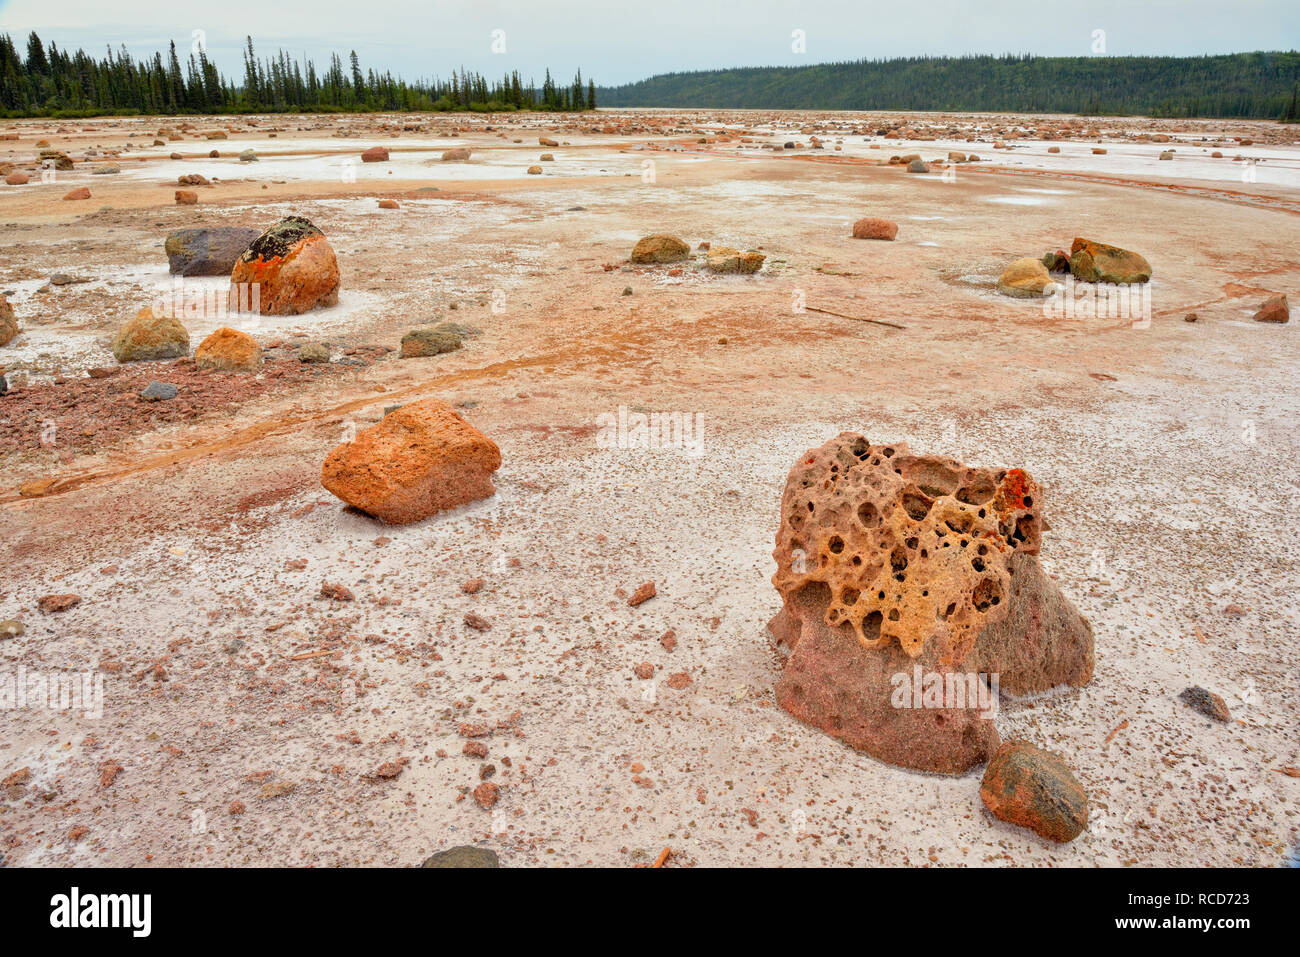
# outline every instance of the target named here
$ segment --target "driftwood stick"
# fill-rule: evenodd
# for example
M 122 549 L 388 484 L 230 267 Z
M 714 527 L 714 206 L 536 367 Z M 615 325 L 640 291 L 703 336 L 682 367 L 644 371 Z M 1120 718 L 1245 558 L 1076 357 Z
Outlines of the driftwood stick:
M 886 321 L 846 315 L 812 306 L 804 306 L 805 310 L 815 312 L 849 320 L 865 322 L 902 330 L 908 327 Z

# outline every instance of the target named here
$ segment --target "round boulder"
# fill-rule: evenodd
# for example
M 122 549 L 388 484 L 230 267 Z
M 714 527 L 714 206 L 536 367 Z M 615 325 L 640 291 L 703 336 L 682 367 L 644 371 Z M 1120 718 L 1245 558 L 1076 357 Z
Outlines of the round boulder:
M 156 316 L 151 306 L 140 309 L 135 318 L 124 324 L 115 337 L 111 347 L 114 357 L 121 363 L 136 361 L 178 358 L 189 354 L 189 336 L 183 325 L 174 317 Z
M 1064 843 L 1074 839 L 1086 828 L 1089 814 L 1088 798 L 1086 793 L 1062 758 L 1023 741 L 1006 741 L 994 754 L 988 764 L 980 786 L 980 797 L 993 815 L 1015 825 L 1028 828 L 1048 840 Z
M 258 370 L 262 363 L 262 350 L 255 340 L 245 333 L 226 327 L 222 327 L 213 332 L 200 343 L 195 354 L 195 363 L 200 370 L 230 372 L 253 372 Z
M 313 309 L 337 304 L 340 275 L 334 250 L 321 231 L 303 217 L 291 216 L 282 220 L 263 233 L 248 247 L 236 262 L 231 274 L 231 284 L 256 285 L 258 310 L 267 315 L 300 314 Z M 233 306 L 237 291 L 231 290 Z M 243 301 L 248 302 L 253 298 L 247 295 Z
M 1041 259 L 1026 257 L 1014 261 L 1006 267 L 998 281 L 998 291 L 1005 295 L 1020 298 L 1037 298 L 1051 294 L 1057 287 L 1057 283 L 1052 279 L 1047 267 Z
M 689 246 L 680 239 L 674 236 L 661 234 L 644 237 L 636 243 L 631 255 L 631 262 L 645 264 L 671 263 L 687 260 L 690 254 Z
M 853 224 L 852 235 L 855 238 L 893 241 L 896 237 L 898 229 L 897 223 L 885 219 L 868 217 L 860 219 Z

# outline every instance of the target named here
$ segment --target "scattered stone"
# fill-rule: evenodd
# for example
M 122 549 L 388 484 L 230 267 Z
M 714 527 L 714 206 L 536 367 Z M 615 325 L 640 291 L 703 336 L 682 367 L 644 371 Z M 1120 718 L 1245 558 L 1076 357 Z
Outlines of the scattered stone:
M 206 186 L 210 185 L 208 180 L 201 174 L 194 173 L 178 176 L 177 186 Z
M 460 590 L 465 594 L 472 595 L 477 593 L 481 589 L 485 583 L 484 578 L 475 578 L 461 583 Z
M 489 753 L 489 749 L 487 745 L 479 741 L 473 740 L 465 742 L 462 751 L 464 755 L 482 759 L 487 757 Z
M 238 155 L 238 159 L 240 163 L 258 162 L 259 160 L 254 150 L 250 149 L 242 150 Z
M 27 173 L 19 170 L 15 170 L 5 175 L 5 183 L 8 185 L 26 185 L 29 181 L 29 177 Z
M 918 158 L 910 161 L 907 166 L 908 173 L 929 173 L 931 168 L 922 160 Z
M 499 856 L 490 849 L 471 846 L 457 846 L 433 854 L 422 863 L 421 868 L 500 868 Z
M 378 202 L 378 208 L 383 209 L 396 209 L 400 208 L 399 204 L 396 200 L 388 199 L 380 199 Z
M 92 175 L 112 175 L 121 173 L 120 167 L 114 164 L 106 164 L 92 168 Z
M 434 398 L 405 404 L 376 425 L 359 432 L 355 440 L 340 445 L 327 458 L 322 469 L 322 485 L 346 503 L 389 524 L 407 524 L 494 494 L 492 475 L 501 465 L 500 449 L 447 404 Z
M 751 274 L 758 271 L 762 266 L 765 260 L 765 255 L 754 251 L 741 252 L 736 249 L 728 247 L 720 247 L 709 250 L 706 260 L 706 268 L 715 273 L 736 273 Z
M 637 607 L 656 595 L 656 584 L 652 581 L 643 584 L 638 587 L 628 601 L 629 606 L 633 607 Z
M 490 630 L 492 624 L 488 620 L 474 612 L 468 612 L 464 617 L 463 621 L 466 626 L 475 630 L 482 631 Z
M 623 289 L 622 296 L 631 296 L 634 294 L 632 288 L 628 286 Z
M 542 166 L 534 164 L 529 166 L 527 170 L 527 174 L 532 175 L 541 175 L 543 172 Z
M 689 246 L 677 237 L 668 235 L 651 235 L 643 238 L 636 243 L 631 255 L 631 261 L 635 263 L 648 264 L 669 263 L 683 261 L 689 258 L 690 252 Z
M 354 600 L 355 596 L 349 589 L 340 584 L 326 582 L 322 584 L 319 594 L 319 597 L 334 601 L 349 602 Z
M 387 148 L 380 146 L 375 146 L 364 151 L 361 155 L 362 162 L 366 163 L 379 162 L 385 162 L 389 160 L 389 152 Z
M 0 638 L 11 638 L 21 636 L 25 633 L 25 627 L 23 621 L 13 619 L 0 621 Z
M 670 653 L 674 651 L 677 646 L 677 639 L 674 629 L 668 629 L 660 638 L 660 643 L 664 650 Z
M 692 680 L 688 673 L 684 672 L 680 672 L 670 675 L 666 682 L 667 686 L 673 690 L 684 690 L 692 684 Z
M 176 358 L 189 355 L 189 336 L 183 325 L 176 318 L 155 316 L 152 307 L 144 307 L 117 332 L 110 349 L 119 363 Z
M 655 667 L 649 662 L 643 662 L 634 666 L 633 670 L 636 677 L 642 680 L 648 680 L 654 677 Z
M 441 323 L 436 326 L 414 329 L 402 337 L 400 356 L 405 358 L 434 356 L 462 348 L 464 336 L 452 323 Z
M 236 262 L 231 273 L 231 284 L 257 284 L 260 291 L 258 306 L 260 313 L 270 315 L 297 314 L 337 304 L 340 279 L 335 252 L 323 233 L 303 217 L 291 216 L 280 221 L 254 240 Z M 232 288 L 232 307 L 236 291 Z
M 87 200 L 91 198 L 90 190 L 86 187 L 79 187 L 70 191 L 64 195 L 63 200 L 68 201 Z
M 141 398 L 147 401 L 165 401 L 173 399 L 179 394 L 176 385 L 154 381 L 139 393 Z
M 1063 273 L 1069 271 L 1069 263 L 1070 257 L 1062 250 L 1055 251 L 1046 253 L 1042 258 L 1042 262 L 1049 272 L 1058 272 Z
M 1193 323 L 1198 321 L 1199 317 L 1197 313 L 1193 312 L 1188 314 L 1184 318 L 1185 322 Z
M 485 809 L 489 809 L 495 805 L 499 798 L 499 789 L 497 785 L 489 781 L 485 781 L 477 786 L 473 791 L 473 795 L 475 800 L 479 806 Z
M 262 350 L 256 341 L 246 333 L 227 327 L 223 327 L 214 331 L 201 342 L 195 352 L 195 363 L 200 370 L 228 372 L 254 372 L 262 367 Z
M 80 604 L 82 599 L 79 595 L 68 593 L 70 594 L 54 594 L 41 597 L 38 601 L 38 608 L 42 613 L 51 614 L 64 612 Z
M 0 347 L 7 345 L 17 336 L 19 329 L 14 309 L 5 296 L 0 295 Z
M 331 356 L 329 346 L 319 342 L 309 342 L 299 347 L 296 351 L 296 358 L 303 363 L 329 363 Z
M 561 144 L 556 140 L 544 137 L 539 137 L 539 145 L 546 147 L 557 147 Z
M 51 149 L 42 149 L 39 154 L 39 162 L 42 167 L 54 169 L 58 171 L 71 171 L 74 167 L 74 163 L 64 152 Z
M 1253 317 L 1255 321 L 1266 322 L 1285 323 L 1289 321 L 1289 306 L 1286 295 L 1282 294 L 1267 299 Z
M 1150 264 L 1140 255 L 1131 251 L 1081 238 L 1076 238 L 1071 246 L 1070 270 L 1076 279 L 1087 282 L 1102 282 L 1120 284 L 1143 283 L 1149 281 L 1152 272 Z
M 1207 717 L 1220 722 L 1227 723 L 1233 719 L 1222 697 L 1200 686 L 1193 686 L 1187 688 L 1179 694 L 1179 699 L 1192 709 Z
M 471 150 L 468 148 L 461 147 L 445 150 L 441 155 L 441 162 L 459 162 L 468 161 L 471 156 Z
M 1058 284 L 1052 280 L 1047 267 L 1042 260 L 1030 257 L 1014 260 L 1007 266 L 998 280 L 998 291 L 1005 295 L 1020 298 L 1045 297 L 1058 288 Z
M 893 241 L 896 237 L 898 229 L 897 223 L 881 218 L 868 217 L 860 219 L 853 224 L 852 231 L 852 237 L 860 239 L 871 239 Z
M 864 436 L 846 432 L 801 456 L 789 475 L 781 503 L 774 581 L 784 606 L 768 626 L 774 640 L 791 651 L 776 689 L 777 702 L 793 716 L 881 760 L 917 770 L 957 775 L 988 759 L 1000 741 L 992 717 L 997 702 L 979 676 L 998 673 L 1001 689 L 1019 697 L 1065 684 L 1080 688 L 1091 679 L 1094 665 L 1093 632 L 1037 561 L 1043 524 L 1041 489 L 1023 469 L 970 468 L 947 457 L 911 455 L 905 443 L 871 445 Z M 962 689 L 961 697 L 942 698 L 946 682 Z
M 1049 840 L 1060 843 L 1071 841 L 1086 829 L 1089 813 L 1088 796 L 1064 760 L 1057 754 L 1036 747 L 1024 741 L 1009 741 L 1001 745 L 990 760 L 980 785 L 980 797 L 993 815 L 1009 823 L 1029 829 Z
M 186 277 L 201 276 L 229 275 L 236 262 L 261 233 L 257 228 L 236 226 L 183 229 L 168 235 L 164 247 L 169 259 L 169 272 Z
M 198 201 L 197 193 L 191 190 L 179 189 L 174 192 L 175 205 L 195 205 Z

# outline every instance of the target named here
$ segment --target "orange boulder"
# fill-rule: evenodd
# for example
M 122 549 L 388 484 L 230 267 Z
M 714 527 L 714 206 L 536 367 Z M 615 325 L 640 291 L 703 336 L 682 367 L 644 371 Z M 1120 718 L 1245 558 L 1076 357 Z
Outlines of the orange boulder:
M 853 237 L 861 239 L 894 240 L 898 230 L 898 225 L 894 222 L 884 219 L 867 217 L 854 222 L 852 233 Z
M 389 524 L 407 524 L 494 494 L 491 475 L 502 464 L 499 448 L 447 404 L 434 398 L 405 404 L 330 453 L 322 467 L 322 485 L 350 505 Z
M 338 298 L 340 276 L 335 252 L 321 231 L 303 217 L 291 216 L 280 221 L 256 239 L 236 262 L 231 275 L 232 284 L 256 285 L 258 293 L 256 301 L 260 313 L 274 315 L 303 313 L 315 308 L 336 305 Z M 231 304 L 234 308 L 237 290 L 231 289 Z M 253 297 L 245 295 L 244 303 Z
M 198 368 L 211 371 L 242 372 L 258 371 L 262 363 L 262 350 L 256 341 L 245 333 L 223 326 L 207 336 L 196 349 L 195 362 Z

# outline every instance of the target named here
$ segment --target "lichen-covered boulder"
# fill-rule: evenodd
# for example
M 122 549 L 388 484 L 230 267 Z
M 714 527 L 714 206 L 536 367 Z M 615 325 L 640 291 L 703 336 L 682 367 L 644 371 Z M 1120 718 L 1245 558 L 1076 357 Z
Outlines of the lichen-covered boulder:
M 688 245 L 677 237 L 668 235 L 653 235 L 644 237 L 637 242 L 631 254 L 631 261 L 635 263 L 648 264 L 655 264 L 679 262 L 689 258 L 690 250 Z
M 262 314 L 300 314 L 316 308 L 335 305 L 338 300 L 340 276 L 335 252 L 321 231 L 303 217 L 292 216 L 281 220 L 254 240 L 235 263 L 231 273 L 231 284 L 256 284 L 258 309 Z M 236 290 L 231 290 L 231 308 L 238 308 Z M 243 302 L 248 303 L 251 297 L 244 297 Z
M 1015 260 L 1006 267 L 998 280 L 998 291 L 1005 295 L 1020 298 L 1034 298 L 1048 295 L 1057 288 L 1057 284 L 1051 277 L 1048 268 L 1041 259 L 1028 257 Z
M 1077 280 L 1088 282 L 1102 282 L 1119 284 L 1145 283 L 1151 279 L 1152 269 L 1147 260 L 1136 252 L 1082 238 L 1075 238 L 1071 246 L 1070 271 Z
M 236 262 L 253 241 L 262 234 L 257 228 L 236 226 L 183 229 L 170 234 L 165 241 L 165 251 L 168 255 L 170 272 L 186 277 L 197 276 L 228 275 Z
M 200 369 L 210 371 L 235 372 L 256 372 L 262 365 L 262 350 L 256 341 L 246 333 L 227 327 L 223 327 L 214 331 L 201 342 L 195 353 L 195 364 Z
M 996 817 L 1018 826 L 1029 828 L 1048 840 L 1063 843 L 1074 839 L 1086 828 L 1089 815 L 1088 796 L 1062 757 L 1022 741 L 1008 741 L 999 748 L 989 762 L 981 783 L 980 795 L 983 802 Z
M 112 343 L 111 350 L 118 362 L 167 359 L 187 356 L 189 348 L 189 335 L 185 328 L 176 318 L 156 315 L 151 307 L 144 307 L 119 330 Z
M 436 326 L 414 329 L 402 337 L 400 356 L 405 358 L 434 356 L 459 349 L 463 346 L 464 335 L 454 323 L 440 323 Z
M 1081 686 L 1091 679 L 1094 661 L 1092 630 L 1042 570 L 1037 558 L 1043 528 L 1041 490 L 1023 469 L 972 468 L 942 456 L 912 456 L 905 444 L 872 445 L 862 435 L 845 433 L 802 456 L 789 475 L 782 501 L 773 580 L 784 606 L 769 627 L 776 642 L 791 650 L 776 690 L 778 703 L 794 716 L 886 762 L 932 772 L 961 773 L 986 760 L 1000 742 L 992 717 L 999 689 L 1021 695 L 1065 684 Z
M 321 480 L 325 488 L 350 505 L 389 524 L 407 524 L 491 495 L 496 491 L 491 479 L 501 463 L 500 449 L 447 404 L 432 398 L 406 404 L 389 413 L 376 425 L 359 432 L 354 440 L 340 445 L 324 461 Z
M 717 273 L 736 273 L 749 274 L 759 271 L 765 260 L 765 255 L 752 250 L 743 252 L 726 246 L 713 248 L 708 252 L 705 265 L 711 271 Z

